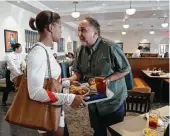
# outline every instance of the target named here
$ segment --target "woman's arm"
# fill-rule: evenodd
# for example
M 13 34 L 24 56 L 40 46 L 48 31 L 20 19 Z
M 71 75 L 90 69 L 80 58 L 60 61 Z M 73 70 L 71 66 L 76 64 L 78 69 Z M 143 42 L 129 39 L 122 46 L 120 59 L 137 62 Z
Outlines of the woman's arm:
M 28 56 L 27 71 L 28 89 L 29 94 L 30 98 L 36 101 L 40 101 L 41 102 L 50 104 L 55 105 L 60 105 L 65 104 L 69 105 L 72 104 L 73 100 L 74 100 L 75 96 L 74 94 L 68 94 L 56 93 L 52 92 L 49 90 L 45 90 L 43 87 L 45 75 L 47 67 L 47 59 L 45 51 L 42 47 L 35 47 L 34 50 L 32 50 Z

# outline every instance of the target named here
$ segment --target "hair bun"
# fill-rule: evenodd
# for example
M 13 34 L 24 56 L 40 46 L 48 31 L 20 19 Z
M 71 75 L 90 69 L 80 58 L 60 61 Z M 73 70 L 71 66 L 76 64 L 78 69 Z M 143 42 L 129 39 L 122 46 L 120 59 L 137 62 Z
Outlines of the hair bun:
M 36 30 L 37 30 L 37 29 L 34 24 L 34 22 L 37 20 L 34 18 L 30 18 L 29 25 L 31 29 Z

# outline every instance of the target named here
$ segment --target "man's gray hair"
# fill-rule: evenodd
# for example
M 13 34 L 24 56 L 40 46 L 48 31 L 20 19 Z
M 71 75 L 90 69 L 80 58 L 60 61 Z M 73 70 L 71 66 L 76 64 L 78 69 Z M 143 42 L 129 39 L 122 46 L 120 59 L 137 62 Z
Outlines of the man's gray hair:
M 97 20 L 94 20 L 96 19 L 89 17 L 87 17 L 84 19 L 88 21 L 90 25 L 94 27 L 98 33 L 99 37 L 100 35 L 100 25 Z

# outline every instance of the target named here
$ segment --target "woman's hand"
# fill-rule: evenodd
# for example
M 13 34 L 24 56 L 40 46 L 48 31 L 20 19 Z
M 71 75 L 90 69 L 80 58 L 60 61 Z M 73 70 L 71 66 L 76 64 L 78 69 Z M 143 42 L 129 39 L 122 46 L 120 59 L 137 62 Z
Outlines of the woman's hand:
M 83 96 L 79 95 L 76 95 L 71 105 L 69 105 L 73 108 L 78 108 L 83 105 L 82 100 L 83 100 Z
M 62 82 L 63 81 L 69 80 L 69 78 L 62 78 Z

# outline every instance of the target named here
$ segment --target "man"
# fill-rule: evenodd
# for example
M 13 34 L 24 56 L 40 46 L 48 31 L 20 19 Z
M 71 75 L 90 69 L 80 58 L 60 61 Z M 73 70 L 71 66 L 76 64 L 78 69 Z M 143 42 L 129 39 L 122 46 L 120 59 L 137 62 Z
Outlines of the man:
M 124 108 L 123 103 L 127 96 L 127 90 L 125 82 L 124 76 L 128 74 L 130 70 L 130 67 L 128 61 L 119 46 L 114 43 L 104 40 L 100 35 L 100 26 L 98 22 L 93 18 L 87 17 L 79 24 L 78 31 L 78 35 L 82 46 L 78 50 L 76 54 L 74 63 L 73 68 L 74 73 L 71 77 L 67 78 L 71 81 L 79 80 L 88 81 L 89 78 L 94 77 L 105 77 L 106 83 L 110 83 L 108 87 L 114 94 L 113 98 L 103 102 L 99 102 L 94 104 L 90 104 L 88 108 L 89 109 L 89 113 L 91 125 L 94 130 L 94 136 L 107 136 L 106 128 L 111 125 L 119 122 L 123 121 L 124 115 Z
M 2 105 L 5 106 L 7 105 L 6 100 L 7 102 L 9 92 L 12 91 L 13 87 L 12 89 L 12 82 L 14 83 L 15 87 L 16 90 L 18 86 L 18 80 L 20 80 L 16 78 L 23 74 L 22 71 L 23 70 L 24 70 L 26 66 L 25 61 L 25 56 L 26 55 L 22 54 L 22 48 L 20 43 L 14 43 L 16 44 L 12 44 L 11 46 L 13 50 L 13 52 L 9 53 L 6 57 L 7 66 L 6 81 L 6 89 L 3 94 L 2 101 Z
M 141 50 L 142 50 L 142 46 L 139 46 L 137 50 L 133 53 L 132 57 L 137 58 L 141 57 L 140 56 Z

